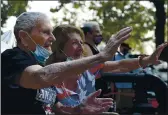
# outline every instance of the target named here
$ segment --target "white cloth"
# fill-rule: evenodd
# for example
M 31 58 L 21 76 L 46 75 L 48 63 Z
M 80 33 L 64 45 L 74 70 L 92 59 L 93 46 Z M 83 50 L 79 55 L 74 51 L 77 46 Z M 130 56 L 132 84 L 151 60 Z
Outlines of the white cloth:
M 10 30 L 6 32 L 1 36 L 1 53 L 7 49 L 8 49 L 12 48 L 16 46 L 16 40 L 14 35 L 13 30 Z
M 13 48 L 11 47 L 3 41 L 1 41 L 1 53 L 2 53 L 7 49 Z

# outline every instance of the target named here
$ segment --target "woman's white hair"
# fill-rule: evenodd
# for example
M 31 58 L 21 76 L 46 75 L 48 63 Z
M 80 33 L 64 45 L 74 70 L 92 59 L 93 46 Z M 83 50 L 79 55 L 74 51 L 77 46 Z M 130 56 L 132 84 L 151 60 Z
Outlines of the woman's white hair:
M 20 40 L 20 39 L 18 34 L 20 30 L 23 30 L 29 33 L 31 32 L 32 28 L 36 26 L 37 21 L 40 20 L 48 19 L 47 15 L 44 14 L 40 12 L 25 12 L 23 13 L 19 16 L 18 17 L 15 24 L 14 29 L 14 33 L 18 43 Z

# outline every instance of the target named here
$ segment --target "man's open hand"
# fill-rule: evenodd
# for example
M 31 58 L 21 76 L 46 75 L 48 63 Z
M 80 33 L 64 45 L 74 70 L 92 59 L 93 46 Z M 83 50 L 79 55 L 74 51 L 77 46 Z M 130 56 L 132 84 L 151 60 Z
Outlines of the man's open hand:
M 130 34 L 130 33 L 132 30 L 132 28 L 131 27 L 127 27 L 123 29 L 122 29 L 116 34 L 111 37 L 107 43 L 106 47 L 104 49 L 101 53 L 103 57 L 106 61 L 112 58 L 116 52 L 121 43 L 122 43 L 129 38 Z

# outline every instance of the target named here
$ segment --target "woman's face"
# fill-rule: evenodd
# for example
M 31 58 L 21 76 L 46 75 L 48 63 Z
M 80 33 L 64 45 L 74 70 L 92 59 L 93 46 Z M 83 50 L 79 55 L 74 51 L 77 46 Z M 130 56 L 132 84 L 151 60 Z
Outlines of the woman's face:
M 69 57 L 73 57 L 71 58 L 77 59 L 81 57 L 82 57 L 83 51 L 83 43 L 82 39 L 80 35 L 76 33 L 71 33 L 73 34 L 69 34 L 70 39 L 66 42 L 63 50 L 65 54 Z

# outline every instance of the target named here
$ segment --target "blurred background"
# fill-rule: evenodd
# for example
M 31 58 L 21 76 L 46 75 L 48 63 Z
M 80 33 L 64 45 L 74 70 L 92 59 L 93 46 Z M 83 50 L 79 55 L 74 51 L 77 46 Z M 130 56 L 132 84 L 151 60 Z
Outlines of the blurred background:
M 53 26 L 64 24 L 71 24 L 80 27 L 84 22 L 93 20 L 98 22 L 101 26 L 103 34 L 104 40 L 98 47 L 103 48 L 105 44 L 111 35 L 123 28 L 127 26 L 133 26 L 133 31 L 130 38 L 126 41 L 132 49 L 130 54 L 137 54 L 135 55 L 144 54 L 151 54 L 155 49 L 159 45 L 164 42 L 168 41 L 168 0 L 157 0 L 135 1 L 132 0 L 130 1 L 119 0 L 111 1 L 104 0 L 100 1 L 92 1 L 94 0 L 86 1 L 67 0 L 51 1 L 40 1 L 28 0 L 30 1 L 24 0 L 1 0 L 1 35 L 7 31 L 12 30 L 16 20 L 17 16 L 26 11 L 30 12 L 31 11 L 37 11 L 42 12 L 46 14 L 50 17 Z M 168 54 L 168 46 L 162 53 L 160 58 L 164 62 L 160 65 L 155 67 L 155 73 L 167 79 L 167 75 L 168 69 L 167 70 Z

